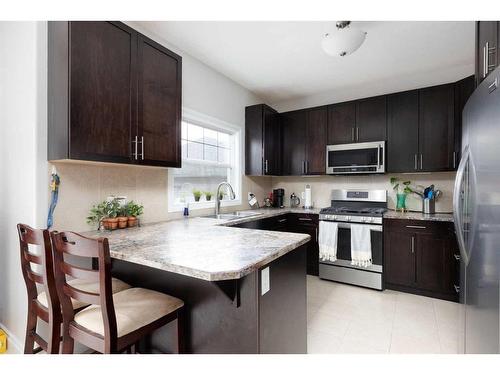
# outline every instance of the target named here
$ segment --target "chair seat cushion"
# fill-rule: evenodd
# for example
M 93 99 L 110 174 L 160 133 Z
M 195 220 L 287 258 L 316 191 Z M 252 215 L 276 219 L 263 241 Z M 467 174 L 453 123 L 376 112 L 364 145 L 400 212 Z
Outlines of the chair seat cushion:
M 68 280 L 68 284 L 76 288 L 86 292 L 99 293 L 99 283 L 81 279 Z M 116 278 L 112 278 L 112 292 L 116 293 L 130 288 L 130 285 Z M 48 306 L 47 297 L 45 292 L 41 292 L 38 296 L 37 299 L 40 304 L 47 308 Z M 76 310 L 89 305 L 83 302 L 72 299 L 73 308 Z
M 118 338 L 123 336 L 159 319 L 178 309 L 184 305 L 183 301 L 177 298 L 162 293 L 147 289 L 139 288 L 132 288 L 120 292 L 113 295 L 113 300 L 116 317 Z M 100 306 L 94 305 L 90 305 L 76 314 L 74 319 L 77 324 L 84 327 L 89 330 L 104 336 L 104 327 L 103 318 Z

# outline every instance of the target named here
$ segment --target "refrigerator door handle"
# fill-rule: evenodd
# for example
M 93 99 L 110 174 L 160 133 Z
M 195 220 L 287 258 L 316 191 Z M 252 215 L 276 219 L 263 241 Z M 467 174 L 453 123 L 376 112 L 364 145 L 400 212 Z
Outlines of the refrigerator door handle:
M 466 251 L 465 242 L 463 232 L 463 225 L 461 212 L 460 198 L 464 180 L 464 174 L 465 168 L 469 160 L 470 154 L 468 145 L 464 150 L 457 171 L 453 195 L 453 212 L 454 224 L 457 238 L 458 246 L 460 251 L 461 257 L 467 266 L 469 260 L 468 255 Z

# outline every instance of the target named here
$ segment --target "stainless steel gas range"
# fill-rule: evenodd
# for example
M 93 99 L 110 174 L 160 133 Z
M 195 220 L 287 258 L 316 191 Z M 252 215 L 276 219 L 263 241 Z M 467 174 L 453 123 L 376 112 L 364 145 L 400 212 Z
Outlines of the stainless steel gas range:
M 331 190 L 331 206 L 320 210 L 319 220 L 336 222 L 338 227 L 337 248 L 337 261 L 320 260 L 319 269 L 319 278 L 326 279 L 381 290 L 383 289 L 383 215 L 387 208 L 387 190 Z M 367 267 L 356 266 L 351 264 L 351 224 L 357 224 L 369 227 L 372 257 L 372 264 Z

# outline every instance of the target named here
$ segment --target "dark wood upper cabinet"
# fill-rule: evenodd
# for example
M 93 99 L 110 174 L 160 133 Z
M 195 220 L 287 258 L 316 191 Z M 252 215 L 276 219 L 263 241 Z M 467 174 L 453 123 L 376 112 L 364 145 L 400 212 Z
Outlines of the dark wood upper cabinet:
M 305 174 L 305 146 L 304 142 L 306 135 L 307 112 L 303 111 L 291 111 L 293 112 L 281 113 L 283 150 L 282 165 L 282 175 L 301 175 Z
M 316 175 L 325 174 L 326 170 L 326 146 L 327 124 L 327 108 L 324 107 L 312 109 L 307 111 L 307 128 L 305 142 L 306 163 L 305 168 L 305 173 L 309 175 Z
M 454 83 L 329 105 L 325 107 L 319 107 L 292 111 L 279 114 L 282 134 L 281 175 L 311 175 L 324 174 L 326 169 L 326 145 L 364 142 L 387 141 L 387 173 L 455 171 L 460 159 L 462 110 L 474 88 L 474 77 L 470 76 Z M 258 114 L 256 120 L 247 116 L 247 160 L 257 169 L 250 174 L 263 174 L 260 160 L 268 160 L 268 171 L 275 171 L 272 161 L 279 160 L 279 155 L 264 158 L 263 154 L 272 155 L 274 150 L 279 150 L 280 146 L 270 141 L 262 144 L 260 135 L 265 129 L 258 126 L 249 127 L 248 124 L 260 121 L 262 115 Z M 274 137 L 266 135 L 266 140 Z
M 419 103 L 418 90 L 403 92 L 389 95 L 387 99 L 388 108 L 387 127 L 387 159 L 388 163 L 387 168 L 388 172 L 409 172 L 418 168 L 418 155 L 419 151 L 418 146 L 419 108 Z
M 141 156 L 139 160 L 139 164 L 181 167 L 181 85 L 182 75 L 180 57 L 152 40 L 141 35 L 138 38 L 138 62 L 137 66 L 138 82 L 138 115 L 137 140 L 134 139 L 134 148 L 136 140 L 138 145 L 138 152 Z
M 418 162 L 420 171 L 440 171 L 453 170 L 456 166 L 455 135 L 454 84 L 447 84 L 423 89 L 419 90 L 419 147 L 420 153 Z
M 476 21 L 476 48 L 475 65 L 476 85 L 479 85 L 485 77 L 499 65 L 498 47 L 498 43 L 500 39 L 500 21 Z
M 327 134 L 328 144 L 338 144 L 351 143 L 355 142 L 356 114 L 356 103 L 354 102 L 348 102 L 336 104 L 328 106 L 328 115 Z
M 135 63 L 137 38 L 135 32 L 124 25 L 107 22 L 69 22 L 69 90 L 70 140 L 69 149 L 70 157 L 77 159 L 127 163 L 131 161 L 131 135 L 136 121 L 133 117 L 132 104 L 135 100 L 134 86 L 131 77 L 133 67 Z
M 48 100 L 49 104 L 48 149 L 48 160 L 67 159 L 176 167 L 180 167 L 181 80 L 182 61 L 180 57 L 120 22 L 85 21 L 81 22 L 49 22 L 48 32 Z
M 246 107 L 245 114 L 245 143 L 246 147 L 245 160 L 245 175 L 277 175 L 281 174 L 281 132 L 280 119 L 278 114 L 275 110 L 264 104 L 257 105 Z
M 356 127 L 355 138 L 356 142 L 367 142 L 382 141 L 386 140 L 387 114 L 386 96 L 378 96 L 369 98 L 356 101 Z
M 458 165 L 461 158 L 462 138 L 462 120 L 463 110 L 469 98 L 472 94 L 475 88 L 475 77 L 476 76 L 472 75 L 457 82 L 454 89 L 455 91 L 454 97 L 455 101 L 455 113 L 454 150 L 455 151 L 454 158 L 454 165 L 455 169 L 458 168 Z

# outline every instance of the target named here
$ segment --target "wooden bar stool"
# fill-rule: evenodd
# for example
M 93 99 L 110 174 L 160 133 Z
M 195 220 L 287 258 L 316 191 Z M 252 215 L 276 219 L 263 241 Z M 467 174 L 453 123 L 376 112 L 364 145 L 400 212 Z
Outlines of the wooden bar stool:
M 47 230 L 37 230 L 23 224 L 17 224 L 20 243 L 22 273 L 25 281 L 28 295 L 28 311 L 26 332 L 24 350 L 24 354 L 33 354 L 45 349 L 46 353 L 58 353 L 60 341 L 60 328 L 62 321 L 62 317 L 54 279 L 50 236 Z M 36 332 L 37 324 L 37 318 L 44 320 L 49 326 L 49 336 L 47 342 Z M 43 287 L 44 301 L 43 305 L 38 299 L 37 283 Z M 30 245 L 39 247 L 40 251 L 36 254 L 29 249 Z M 37 271 L 32 270 L 32 264 L 38 265 Z M 36 342 L 40 347 L 36 349 L 33 347 Z
M 108 242 L 107 238 L 91 239 L 72 232 L 53 233 L 51 235 L 54 251 L 55 281 L 62 307 L 63 323 L 63 353 L 73 353 L 75 340 L 88 347 L 102 353 L 118 353 L 129 348 L 141 339 L 155 330 L 177 319 L 177 353 L 183 353 L 183 325 L 182 312 L 184 304 L 182 300 L 151 290 L 140 288 L 131 288 L 112 295 L 111 290 L 111 261 Z M 83 257 L 98 258 L 98 270 L 80 268 L 67 263 L 64 257 L 68 254 Z M 65 278 L 69 276 L 99 283 L 99 292 L 88 292 L 80 290 L 69 284 Z M 77 312 L 72 309 L 71 298 L 91 305 Z
M 28 305 L 27 324 L 24 350 L 24 354 L 34 354 L 43 350 L 51 354 L 58 354 L 61 340 L 60 330 L 62 319 L 61 308 L 55 284 L 52 248 L 49 231 L 32 228 L 24 224 L 17 224 L 20 243 L 21 267 L 27 290 L 28 298 Z M 86 291 L 92 292 L 99 289 L 98 283 L 75 279 L 68 282 L 72 285 Z M 37 318 L 44 320 L 48 325 L 48 337 L 46 342 L 37 332 Z M 130 286 L 118 279 L 112 279 L 114 293 L 130 288 Z M 72 300 L 72 306 L 77 311 L 90 304 Z M 40 248 L 36 253 L 30 251 L 30 246 Z M 37 270 L 32 269 L 32 264 L 36 265 Z M 42 285 L 39 292 L 37 284 Z M 34 348 L 35 342 L 40 347 Z

